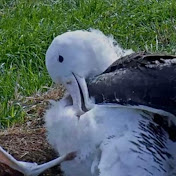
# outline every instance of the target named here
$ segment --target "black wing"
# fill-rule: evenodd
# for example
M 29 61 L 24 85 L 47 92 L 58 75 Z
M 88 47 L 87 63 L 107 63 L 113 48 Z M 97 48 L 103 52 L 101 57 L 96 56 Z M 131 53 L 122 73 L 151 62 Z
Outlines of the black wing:
M 166 55 L 159 55 L 146 53 L 135 53 L 128 56 L 122 58 L 113 63 L 105 72 L 98 76 L 92 79 L 88 80 L 88 84 L 89 94 L 95 98 L 96 103 L 116 103 L 124 105 L 143 105 L 167 111 L 176 115 L 176 56 Z

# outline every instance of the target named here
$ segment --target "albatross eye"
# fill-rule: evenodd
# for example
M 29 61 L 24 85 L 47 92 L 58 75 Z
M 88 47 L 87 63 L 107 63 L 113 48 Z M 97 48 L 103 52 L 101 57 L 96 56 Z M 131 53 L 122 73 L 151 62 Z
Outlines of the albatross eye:
M 64 59 L 60 54 L 58 60 L 58 61 L 62 63 L 64 60 Z

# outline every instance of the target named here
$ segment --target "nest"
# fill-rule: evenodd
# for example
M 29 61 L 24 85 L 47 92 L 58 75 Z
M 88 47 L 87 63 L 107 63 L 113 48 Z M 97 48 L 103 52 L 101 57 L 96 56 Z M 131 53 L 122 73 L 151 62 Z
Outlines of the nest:
M 7 131 L 3 132 L 0 133 L 0 143 L 2 147 L 18 160 L 22 161 L 35 162 L 39 164 L 41 164 L 49 161 L 57 157 L 57 155 L 53 150 L 48 143 L 46 139 L 45 133 L 45 129 L 43 128 L 34 129 L 29 131 L 25 131 L 18 128 L 14 128 L 16 129 L 11 129 Z M 14 172 L 13 170 L 2 164 L 0 166 L 0 176 L 11 175 L 15 176 L 22 175 L 17 172 Z M 60 173 L 61 173 L 60 169 L 58 166 L 50 169 L 43 174 L 43 176 L 48 176 L 46 175 L 55 176 Z
M 23 161 L 32 162 L 36 162 L 37 164 L 41 164 L 49 161 L 54 159 L 58 156 L 51 147 L 48 143 L 46 137 L 46 130 L 44 126 L 43 114 L 44 114 L 47 107 L 47 102 L 50 98 L 55 100 L 59 99 L 63 96 L 64 90 L 61 86 L 60 88 L 53 89 L 42 95 L 36 95 L 32 97 L 26 97 L 24 101 L 20 103 L 23 104 L 28 105 L 26 111 L 27 116 L 25 124 L 16 124 L 15 126 L 5 130 L 0 130 L 0 145 L 14 157 L 18 160 Z M 5 165 L 0 163 L 0 176 L 21 176 L 22 174 L 12 169 Z M 62 175 L 59 165 L 46 171 L 40 175 L 47 176 L 60 176 Z

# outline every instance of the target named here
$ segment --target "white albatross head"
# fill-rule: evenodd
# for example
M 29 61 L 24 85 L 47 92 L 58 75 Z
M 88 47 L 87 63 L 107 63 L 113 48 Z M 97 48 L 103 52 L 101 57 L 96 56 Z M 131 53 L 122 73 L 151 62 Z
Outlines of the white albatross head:
M 114 46 L 114 42 L 117 42 L 111 37 L 107 37 L 101 32 L 97 30 L 91 30 L 90 32 L 81 30 L 71 32 L 67 32 L 63 34 L 56 37 L 52 42 L 47 51 L 46 56 L 46 66 L 49 73 L 53 81 L 57 83 L 61 83 L 64 85 L 71 96 L 73 101 L 73 105 L 77 110 L 78 114 L 82 114 L 81 94 L 80 91 L 82 92 L 85 105 L 86 109 L 91 109 L 93 106 L 89 98 L 87 87 L 85 79 L 89 77 L 98 75 L 107 69 L 114 61 L 123 56 L 131 53 L 131 50 L 124 50 L 118 45 Z

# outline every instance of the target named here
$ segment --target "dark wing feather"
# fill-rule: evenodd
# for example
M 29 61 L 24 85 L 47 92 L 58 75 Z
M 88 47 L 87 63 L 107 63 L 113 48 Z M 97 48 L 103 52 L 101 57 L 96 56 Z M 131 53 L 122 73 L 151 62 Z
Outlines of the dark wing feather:
M 125 68 L 129 68 L 127 69 L 134 68 L 132 69 L 143 67 L 145 67 L 149 65 L 154 65 L 156 66 L 161 65 L 159 66 L 166 64 L 167 61 L 171 60 L 176 58 L 176 56 L 170 55 L 155 54 L 151 54 L 146 52 L 141 52 L 137 53 L 133 53 L 124 57 L 121 58 L 117 60 L 102 73 L 107 73 L 112 72 L 118 69 Z M 176 61 L 175 64 L 176 66 Z
M 95 98 L 96 103 L 116 103 L 124 105 L 130 104 L 131 105 L 143 105 L 148 106 L 154 108 L 161 109 L 176 115 L 176 56 L 164 55 L 160 55 L 144 53 L 135 53 L 128 56 L 122 58 L 113 63 L 105 72 L 98 76 L 88 81 L 88 87 L 90 95 Z

